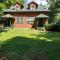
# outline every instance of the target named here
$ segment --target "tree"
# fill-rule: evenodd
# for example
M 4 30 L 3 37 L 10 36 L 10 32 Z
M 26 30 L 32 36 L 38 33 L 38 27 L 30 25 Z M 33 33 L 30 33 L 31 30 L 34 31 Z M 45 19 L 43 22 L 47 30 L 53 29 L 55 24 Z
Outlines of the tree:
M 4 3 L 8 9 L 13 3 L 15 3 L 17 1 L 21 3 L 22 4 L 26 1 L 24 0 L 0 0 L 0 3 Z
M 16 2 L 16 0 L 10 0 L 5 0 L 6 7 L 9 8 L 12 4 Z M 22 4 L 24 3 L 24 0 L 17 0 L 19 2 Z
M 0 0 L 0 15 L 2 15 L 2 11 L 7 8 L 8 8 L 17 1 L 15 0 Z M 24 0 L 18 0 L 18 3 L 19 1 L 22 5 L 24 2 Z
M 54 21 L 57 22 L 60 20 L 60 13 L 57 13 L 55 17 Z
M 0 4 L 0 15 L 2 15 L 2 12 L 5 8 L 6 10 L 6 8 L 5 4 L 1 3 Z
M 55 20 L 55 16 L 56 17 L 59 12 L 60 14 L 60 0 L 50 0 L 52 1 L 51 5 L 49 9 L 51 10 L 49 16 L 50 14 L 50 20 L 51 22 Z

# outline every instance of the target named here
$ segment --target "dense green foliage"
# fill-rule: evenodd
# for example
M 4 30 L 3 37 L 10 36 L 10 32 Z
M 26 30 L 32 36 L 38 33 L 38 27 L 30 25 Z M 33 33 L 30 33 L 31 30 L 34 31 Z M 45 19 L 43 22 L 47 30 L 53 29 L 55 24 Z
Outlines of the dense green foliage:
M 45 29 L 49 31 L 53 31 L 60 32 L 60 21 L 55 22 L 57 23 L 51 23 L 45 26 Z
M 57 29 L 56 24 L 54 23 L 52 23 L 45 26 L 45 28 L 46 30 L 51 31 L 56 31 Z
M 4 3 L 2 3 L 4 4 L 0 3 L 0 15 L 2 15 L 2 12 L 6 7 Z
M 6 0 L 5 3 L 7 8 L 11 6 L 13 3 L 17 2 L 16 0 Z M 24 2 L 24 0 L 18 0 L 18 2 L 20 2 L 22 5 Z
M 51 10 L 49 14 L 50 18 L 49 17 L 50 24 L 46 25 L 45 29 L 46 27 L 46 30 L 53 31 L 60 31 L 60 0 L 50 0 L 51 2 L 51 4 L 49 8 Z
M 18 1 L 19 2 L 22 4 L 23 4 L 25 0 L 0 0 L 0 15 L 2 15 L 2 11 L 7 8 L 8 8 L 13 4 Z
M 49 9 L 51 10 L 49 16 L 50 14 L 50 20 L 51 22 L 58 19 L 56 19 L 56 16 L 60 16 L 58 15 L 60 12 L 60 0 L 50 0 L 52 1 L 51 4 L 50 8 Z

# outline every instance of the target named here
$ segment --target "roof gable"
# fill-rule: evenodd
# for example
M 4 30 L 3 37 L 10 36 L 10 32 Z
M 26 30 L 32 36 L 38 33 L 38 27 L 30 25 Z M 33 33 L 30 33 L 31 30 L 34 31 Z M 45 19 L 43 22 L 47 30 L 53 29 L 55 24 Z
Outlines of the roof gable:
M 23 5 L 21 3 L 17 2 L 16 2 L 12 5 L 14 6 L 18 5 L 16 6 L 21 6 L 22 9 L 23 7 Z
M 41 14 L 36 17 L 37 18 L 48 18 L 48 16 L 44 14 Z
M 33 2 L 31 2 L 28 4 L 26 3 L 23 5 L 18 2 L 15 2 L 10 8 L 3 11 L 4 12 L 39 12 L 50 11 L 48 8 L 47 10 L 45 5 L 40 5 L 42 4 L 39 5 L 36 3 L 32 1 Z M 31 8 L 31 5 L 29 4 L 32 4 L 32 3 L 36 5 L 37 7 L 37 8 L 33 10 L 27 9 L 30 7 L 27 5 L 30 5 Z M 15 7 L 18 6 L 18 8 Z M 16 8 L 16 9 L 15 10 L 15 8 Z
M 38 4 L 35 2 L 33 1 L 29 3 L 28 6 L 31 4 L 35 4 L 38 8 Z
M 8 17 L 12 18 L 14 17 L 10 14 L 6 14 L 6 15 L 1 16 L 4 17 Z

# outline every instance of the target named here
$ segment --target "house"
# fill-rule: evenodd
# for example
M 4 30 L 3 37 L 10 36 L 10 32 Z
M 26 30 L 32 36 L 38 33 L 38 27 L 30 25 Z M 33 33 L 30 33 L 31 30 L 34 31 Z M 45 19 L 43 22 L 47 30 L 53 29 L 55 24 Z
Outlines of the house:
M 4 25 L 9 27 L 12 26 L 15 28 L 31 28 L 42 27 L 46 24 L 48 24 L 48 16 L 49 18 L 48 14 L 49 16 L 49 11 L 46 7 L 45 5 L 40 5 L 42 4 L 38 5 L 36 2 L 32 1 L 31 2 L 27 4 L 28 3 L 23 4 L 23 5 L 18 2 L 15 2 L 10 8 L 3 11 L 4 15 L 6 15 L 6 18 L 9 18 L 5 20 Z M 13 20 L 13 24 L 9 19 L 10 17 L 7 15 L 13 16 L 14 19 L 11 20 Z

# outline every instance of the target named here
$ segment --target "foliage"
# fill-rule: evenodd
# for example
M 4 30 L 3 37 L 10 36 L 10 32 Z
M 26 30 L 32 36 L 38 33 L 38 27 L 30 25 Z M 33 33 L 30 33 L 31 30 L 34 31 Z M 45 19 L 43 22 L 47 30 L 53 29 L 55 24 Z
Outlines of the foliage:
M 6 0 L 5 3 L 7 8 L 8 8 L 13 4 L 16 2 L 18 2 L 15 0 Z M 24 2 L 24 0 L 18 0 L 19 3 L 20 2 L 22 5 Z
M 10 6 L 16 2 L 16 0 L 0 0 L 0 15 L 4 14 L 2 12 L 5 8 L 9 8 Z M 20 2 L 22 5 L 24 2 L 24 0 L 20 0 L 17 2 Z
M 59 12 L 60 14 L 59 10 L 60 12 L 60 0 L 52 0 L 51 5 L 49 9 L 51 10 L 49 16 L 50 14 L 50 21 L 54 21 L 55 19 L 55 17 Z
M 0 3 L 0 15 L 2 15 L 2 11 L 6 8 L 5 4 Z
M 60 19 L 60 13 L 57 13 L 55 17 L 55 22 L 59 21 Z
M 4 1 L 5 0 L 0 0 L 0 3 L 3 3 Z
M 60 32 L 60 21 L 55 22 L 57 23 L 51 23 L 45 26 L 45 29 L 49 31 L 53 31 Z
M 2 11 L 5 7 L 5 5 L 1 3 L 0 4 L 0 11 Z
M 45 28 L 46 30 L 51 31 L 56 31 L 57 29 L 57 27 L 55 23 L 52 23 L 45 26 Z

